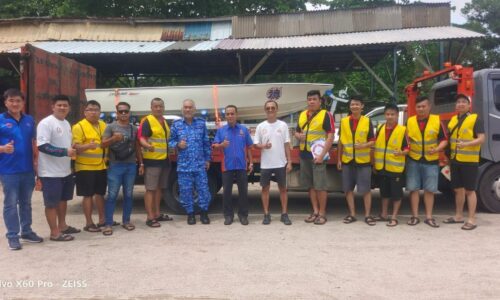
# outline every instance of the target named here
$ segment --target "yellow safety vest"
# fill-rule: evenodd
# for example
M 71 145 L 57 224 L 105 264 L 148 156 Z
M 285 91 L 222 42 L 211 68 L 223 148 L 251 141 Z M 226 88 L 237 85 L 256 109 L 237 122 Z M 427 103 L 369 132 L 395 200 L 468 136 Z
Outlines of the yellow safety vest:
M 370 121 L 368 117 L 362 116 L 360 117 L 353 139 L 350 123 L 350 117 L 348 116 L 341 119 L 341 126 L 340 141 L 342 144 L 343 153 L 342 151 L 342 163 L 348 163 L 355 159 L 355 162 L 359 164 L 365 164 L 370 163 L 371 159 L 370 154 L 370 148 L 360 149 L 355 149 L 354 146 L 355 143 L 366 143 L 368 139 L 368 135 L 370 128 Z
M 431 114 L 428 118 L 428 121 L 425 128 L 423 138 L 416 116 L 413 116 L 408 119 L 407 126 L 408 134 L 410 145 L 410 149 L 409 156 L 413 159 L 417 161 L 421 159 L 423 154 L 427 161 L 437 161 L 439 158 L 439 153 L 430 154 L 429 152 L 431 148 L 436 148 L 438 145 L 438 137 L 440 129 L 440 116 Z
M 155 116 L 149 115 L 145 118 L 148 120 L 152 133 L 152 134 L 148 139 L 148 143 L 155 147 L 153 152 L 144 149 L 143 156 L 144 159 L 159 160 L 163 160 L 167 158 L 168 154 L 167 140 L 170 134 L 170 130 L 168 125 L 165 120 L 163 120 L 165 128 L 165 131 L 162 126 Z
M 306 141 L 300 141 L 300 150 L 304 150 L 311 151 L 311 146 L 313 142 L 317 140 L 326 138 L 326 133 L 323 128 L 323 124 L 327 113 L 327 111 L 323 109 L 324 110 L 320 110 L 308 123 L 307 110 L 304 111 L 300 114 L 298 124 L 306 136 Z
M 88 144 L 94 141 L 97 145 L 97 149 L 89 149 L 77 154 L 75 162 L 78 164 L 89 166 L 95 166 L 104 165 L 106 155 L 106 151 L 101 147 L 102 139 L 106 126 L 104 122 L 99 119 L 98 124 L 99 130 L 91 123 L 88 120 L 84 119 L 73 126 L 79 126 L 81 129 L 84 137 L 83 144 Z
M 469 114 L 462 123 L 460 127 L 455 128 L 458 124 L 458 116 L 453 116 L 448 125 L 448 130 L 452 133 L 450 138 L 451 150 L 451 159 L 454 159 L 459 162 L 479 162 L 480 152 L 480 145 L 466 147 L 459 149 L 456 148 L 457 144 L 457 140 L 459 139 L 465 142 L 470 141 L 474 139 L 474 126 L 477 119 L 477 114 Z
M 401 173 L 404 171 L 405 163 L 405 155 L 396 156 L 392 153 L 396 150 L 401 150 L 405 136 L 406 128 L 405 126 L 397 125 L 393 130 L 389 138 L 386 143 L 385 129 L 386 125 L 384 124 L 379 128 L 375 145 L 374 155 L 375 163 L 375 169 L 380 171 L 381 170 L 385 170 L 389 172 L 396 173 Z

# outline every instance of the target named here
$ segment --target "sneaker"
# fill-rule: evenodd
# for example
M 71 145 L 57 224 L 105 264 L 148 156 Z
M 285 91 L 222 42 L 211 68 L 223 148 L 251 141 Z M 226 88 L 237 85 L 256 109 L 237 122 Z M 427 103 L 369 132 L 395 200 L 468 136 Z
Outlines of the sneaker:
M 233 217 L 229 216 L 225 216 L 224 219 L 224 225 L 231 225 L 233 222 Z
M 24 241 L 26 241 L 32 243 L 39 243 L 43 242 L 43 238 L 39 237 L 35 232 L 31 232 L 31 233 L 21 235 L 21 239 Z
M 281 213 L 281 217 L 280 221 L 284 223 L 286 225 L 291 225 L 292 223 L 290 219 L 289 218 L 287 213 L 283 213 L 282 215 Z
M 19 238 L 8 238 L 8 243 L 10 251 L 11 250 L 18 250 L 22 249 L 22 246 L 19 240 Z
M 210 220 L 208 216 L 208 212 L 206 211 L 202 211 L 200 214 L 200 220 L 202 224 L 210 224 Z
M 189 214 L 187 218 L 187 223 L 188 225 L 192 225 L 196 224 L 196 219 L 194 215 L 195 214 Z
M 249 222 L 247 216 L 240 216 L 239 218 L 241 225 L 245 225 L 245 226 L 249 224 Z
M 270 214 L 265 214 L 264 217 L 262 224 L 267 225 L 269 225 L 271 222 L 271 218 Z

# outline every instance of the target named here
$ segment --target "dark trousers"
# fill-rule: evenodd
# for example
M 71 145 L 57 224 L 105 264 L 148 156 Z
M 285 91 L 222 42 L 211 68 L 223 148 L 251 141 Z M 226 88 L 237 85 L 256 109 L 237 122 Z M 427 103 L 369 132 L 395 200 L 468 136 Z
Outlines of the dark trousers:
M 246 170 L 229 170 L 222 173 L 223 187 L 223 196 L 224 216 L 234 216 L 234 212 L 232 202 L 232 187 L 235 179 L 238 189 L 238 216 L 248 216 L 248 200 L 247 196 L 248 192 L 248 180 Z

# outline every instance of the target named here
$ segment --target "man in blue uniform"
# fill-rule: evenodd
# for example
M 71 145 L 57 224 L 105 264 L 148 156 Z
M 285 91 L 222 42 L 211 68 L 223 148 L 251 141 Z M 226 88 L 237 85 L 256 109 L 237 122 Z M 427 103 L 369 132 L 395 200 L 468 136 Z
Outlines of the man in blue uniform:
M 215 148 L 224 149 L 224 164 L 222 177 L 224 192 L 223 196 L 225 225 L 233 224 L 234 212 L 232 202 L 232 187 L 235 179 L 238 187 L 238 204 L 239 206 L 238 215 L 241 225 L 248 225 L 248 185 L 247 168 L 250 173 L 253 169 L 253 162 L 251 148 L 253 142 L 247 128 L 237 123 L 237 107 L 233 105 L 229 105 L 225 107 L 225 113 L 227 124 L 217 130 L 213 145 Z M 247 164 L 247 154 L 248 156 L 248 167 Z
M 183 118 L 175 121 L 172 125 L 169 146 L 176 149 L 178 154 L 177 159 L 177 168 L 180 197 L 181 203 L 188 215 L 187 222 L 190 226 L 196 224 L 196 220 L 194 214 L 194 206 L 193 187 L 196 191 L 198 196 L 198 204 L 201 210 L 200 217 L 201 224 L 209 224 L 208 209 L 210 203 L 211 197 L 208 186 L 207 170 L 209 169 L 211 156 L 210 145 L 206 125 L 204 120 L 200 118 L 194 117 L 196 111 L 195 102 L 189 98 L 183 101 L 182 110 Z
M 19 231 L 21 231 L 21 239 L 34 243 L 39 243 L 43 241 L 31 228 L 32 220 L 31 197 L 35 185 L 34 164 L 35 160 L 33 148 L 36 137 L 35 123 L 32 117 L 23 113 L 25 102 L 23 94 L 18 89 L 9 89 L 4 94 L 4 103 L 8 111 L 0 115 L 0 179 L 3 185 L 4 199 L 3 217 L 7 230 L 6 235 L 10 250 L 20 250 L 22 247 L 19 241 Z

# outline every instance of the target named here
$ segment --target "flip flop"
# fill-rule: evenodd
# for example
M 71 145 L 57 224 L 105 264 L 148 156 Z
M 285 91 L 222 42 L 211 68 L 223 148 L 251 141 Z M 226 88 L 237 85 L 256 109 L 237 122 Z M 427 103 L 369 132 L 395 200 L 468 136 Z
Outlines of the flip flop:
M 352 223 L 357 221 L 357 219 L 353 216 L 349 215 L 347 216 L 343 219 L 343 223 L 348 224 Z
M 85 231 L 94 233 L 97 232 L 101 232 L 101 229 L 94 224 L 91 224 L 86 226 L 82 229 Z
M 474 224 L 468 222 L 464 224 L 461 228 L 463 230 L 474 230 L 474 229 L 478 227 L 476 226 L 478 225 Z
M 420 223 L 420 219 L 417 217 L 413 217 L 413 215 L 407 223 L 407 225 L 414 226 Z
M 458 221 L 454 219 L 456 218 L 452 217 L 451 217 L 447 218 L 447 219 L 443 221 L 443 223 L 448 224 L 460 224 L 464 223 L 464 220 Z
M 304 221 L 307 223 L 312 223 L 317 219 L 319 215 L 314 213 L 311 214 L 311 215 L 307 217 Z
M 55 237 L 50 236 L 50 240 L 52 241 L 63 242 L 70 241 L 74 240 L 74 237 L 68 234 L 64 234 L 62 233 Z
M 314 220 L 314 224 L 317 225 L 323 225 L 327 222 L 327 218 L 326 220 L 325 216 L 318 215 L 318 217 Z
M 372 216 L 368 216 L 366 217 L 365 218 L 365 223 L 369 225 L 369 226 L 373 226 L 376 225 L 376 222 Z
M 171 221 L 174 219 L 171 217 L 167 215 L 169 214 L 161 214 L 155 219 L 158 221 Z
M 425 224 L 429 225 L 429 226 L 434 228 L 438 228 L 440 226 L 436 223 L 435 219 L 431 218 L 429 219 L 425 219 L 424 222 Z
M 131 231 L 135 229 L 135 226 L 133 224 L 129 223 L 125 223 L 121 226 L 128 231 Z
M 396 219 L 389 219 L 388 223 L 385 225 L 389 227 L 394 227 L 398 225 L 398 220 Z
M 102 231 L 103 235 L 107 236 L 111 236 L 113 234 L 113 230 L 111 226 L 106 226 L 104 230 Z
M 153 220 L 148 220 L 146 221 L 146 225 L 152 228 L 158 228 L 162 225 L 155 219 L 151 219 Z
M 71 226 L 68 226 L 66 229 L 61 231 L 61 233 L 66 234 L 72 234 L 79 233 L 82 231 L 79 229 L 75 228 Z

